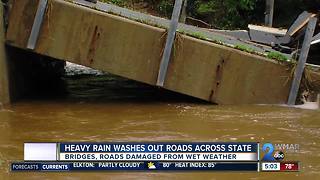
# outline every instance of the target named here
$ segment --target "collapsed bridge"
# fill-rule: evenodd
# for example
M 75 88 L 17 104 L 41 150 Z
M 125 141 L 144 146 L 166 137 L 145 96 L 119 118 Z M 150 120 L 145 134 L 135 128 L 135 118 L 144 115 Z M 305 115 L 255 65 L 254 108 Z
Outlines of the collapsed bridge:
M 168 49 L 167 45 L 171 26 L 169 21 L 162 21 L 165 23 L 159 25 L 157 18 L 147 17 L 154 20 L 153 22 L 131 18 L 126 15 L 115 14 L 110 11 L 103 12 L 104 3 L 100 2 L 96 5 L 88 3 L 82 4 L 78 1 L 50 0 L 26 0 L 22 1 L 11 0 L 8 14 L 8 26 L 1 36 L 6 45 L 26 50 L 30 52 L 82 65 L 107 72 L 140 82 L 156 86 L 219 104 L 272 104 L 287 103 L 291 87 L 295 65 L 289 62 L 281 62 L 265 57 L 266 51 L 274 51 L 270 48 L 265 47 L 220 34 L 207 33 L 214 38 L 203 37 L 195 33 L 204 29 L 179 25 L 178 31 L 174 30 L 175 34 L 172 50 L 167 59 L 167 64 L 163 63 L 164 55 Z M 6 63 L 10 63 L 10 58 L 5 55 L 7 49 L 3 46 L 0 67 L 4 69 L 0 73 L 1 83 L 0 102 L 10 101 L 10 91 L 10 72 L 5 69 Z M 318 82 L 320 73 L 313 69 L 308 71 L 310 77 Z M 253 48 L 254 52 L 247 52 L 240 48 L 236 48 L 239 44 Z M 161 75 L 163 82 L 158 82 Z M 170 27 L 168 32 L 166 26 Z

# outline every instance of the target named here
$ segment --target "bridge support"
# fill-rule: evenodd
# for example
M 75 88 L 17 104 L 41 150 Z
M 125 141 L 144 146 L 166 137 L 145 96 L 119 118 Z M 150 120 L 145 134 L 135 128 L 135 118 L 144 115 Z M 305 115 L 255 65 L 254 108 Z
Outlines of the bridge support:
M 16 48 L 5 45 L 5 29 L 4 20 L 1 16 L 0 21 L 0 104 L 8 104 L 26 95 L 38 95 L 39 93 L 48 92 L 48 90 L 54 90 L 61 82 L 60 78 L 64 70 L 65 61 L 61 61 L 51 58 L 39 55 L 31 52 Z M 4 14 L 4 7 L 0 4 L 0 14 Z
M 4 20 L 1 16 L 0 19 L 0 103 L 5 104 L 9 103 L 10 102 L 9 85 L 8 63 L 7 58 L 5 44 L 5 37 L 4 24 Z M 0 7 L 0 15 L 4 13 L 4 8 L 1 4 Z

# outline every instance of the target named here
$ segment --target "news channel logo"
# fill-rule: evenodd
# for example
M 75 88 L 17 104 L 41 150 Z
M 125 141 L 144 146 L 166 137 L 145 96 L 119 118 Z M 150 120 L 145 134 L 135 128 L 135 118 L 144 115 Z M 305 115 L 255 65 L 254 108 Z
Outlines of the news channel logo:
M 278 144 L 266 143 L 262 145 L 262 150 L 264 153 L 264 157 L 263 155 L 262 161 L 280 161 L 284 160 L 286 156 L 284 152 L 289 153 L 294 153 L 299 152 L 300 147 L 299 144 Z

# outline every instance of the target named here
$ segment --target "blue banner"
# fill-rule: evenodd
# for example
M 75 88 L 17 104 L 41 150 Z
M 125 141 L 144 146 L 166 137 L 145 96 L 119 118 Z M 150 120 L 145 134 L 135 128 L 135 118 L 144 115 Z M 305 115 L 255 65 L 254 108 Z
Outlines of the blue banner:
M 258 144 L 256 143 L 212 143 L 208 142 L 198 143 L 142 143 L 125 143 L 119 142 L 121 143 L 59 143 L 60 148 L 59 149 L 61 153 L 68 152 L 111 152 L 109 153 L 116 152 L 124 152 L 122 153 L 131 152 L 161 152 L 166 153 L 191 152 L 211 152 L 242 153 L 240 152 L 249 153 L 253 153 L 257 152 L 257 148 Z

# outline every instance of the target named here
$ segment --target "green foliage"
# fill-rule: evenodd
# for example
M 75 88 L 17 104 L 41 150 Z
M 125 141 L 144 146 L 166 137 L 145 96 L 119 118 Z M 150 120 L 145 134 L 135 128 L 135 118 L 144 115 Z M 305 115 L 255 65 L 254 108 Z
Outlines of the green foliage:
M 168 17 L 168 18 L 172 16 L 171 15 L 173 10 L 174 5 L 174 1 L 170 0 L 161 0 L 157 6 L 157 9 L 161 15 Z
M 188 16 L 204 21 L 210 24 L 214 27 L 222 29 L 246 29 L 248 24 L 264 24 L 265 0 L 188 0 L 187 10 Z M 320 8 L 320 0 L 287 0 L 279 1 L 275 1 L 274 24 L 275 27 L 289 27 L 301 12 L 305 10 L 317 13 Z M 137 2 L 139 8 L 139 3 L 143 2 L 147 4 L 148 10 L 154 14 L 170 18 L 174 4 L 174 0 L 101 0 L 99 1 L 108 2 L 120 6 L 129 8 L 133 8 Z
M 249 23 L 254 24 L 264 24 L 264 18 L 265 6 L 266 0 L 188 0 L 188 14 L 195 18 L 203 20 L 209 23 L 214 27 L 224 29 L 246 29 Z M 315 13 L 319 12 L 320 6 L 320 0 L 280 0 L 275 2 L 274 23 L 275 27 L 289 27 L 297 17 L 300 13 L 306 10 Z
M 256 6 L 258 0 L 188 0 L 191 1 L 188 5 L 189 7 L 189 12 L 191 12 L 191 15 L 197 18 L 202 19 L 216 27 L 224 29 L 229 29 L 242 28 L 246 27 L 254 9 Z
M 197 11 L 198 14 L 204 15 L 208 15 L 215 12 L 216 10 L 215 11 L 215 6 L 216 6 L 214 2 L 211 1 L 206 3 L 201 3 L 197 2 L 199 3 L 196 11 Z
M 289 59 L 287 57 L 282 54 L 278 52 L 268 52 L 267 57 L 267 58 L 272 59 L 274 59 L 280 61 L 286 61 Z
M 98 1 L 107 2 L 121 7 L 125 6 L 128 1 L 129 0 L 100 0 Z

